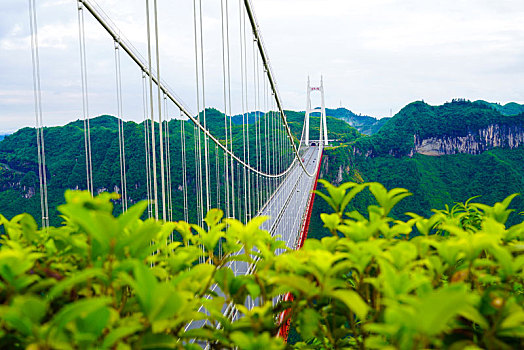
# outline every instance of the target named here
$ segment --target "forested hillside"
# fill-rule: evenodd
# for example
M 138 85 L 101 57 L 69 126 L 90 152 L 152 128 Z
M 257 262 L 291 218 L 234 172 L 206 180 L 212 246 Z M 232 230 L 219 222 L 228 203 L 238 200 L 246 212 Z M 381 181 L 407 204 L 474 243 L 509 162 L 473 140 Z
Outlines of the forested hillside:
M 0 213 L 9 218 L 17 214 L 22 210 L 40 218 L 40 202 L 36 136 L 34 128 L 24 128 L 0 141 Z M 86 189 L 86 175 L 83 121 L 78 120 L 61 127 L 50 127 L 44 129 L 49 200 L 51 212 L 51 221 L 54 225 L 60 222 L 55 206 L 63 201 L 63 194 L 66 189 Z M 107 191 L 121 193 L 118 129 L 118 120 L 111 116 L 105 115 L 90 119 L 93 166 L 93 180 L 95 192 Z M 195 144 L 193 124 L 187 121 L 171 120 L 169 124 L 169 148 L 171 155 L 171 183 L 173 202 L 173 218 L 183 218 L 181 155 L 181 124 L 185 125 L 185 137 L 187 169 L 188 193 L 189 198 L 195 198 Z M 124 126 L 128 197 L 131 204 L 147 198 L 145 142 L 144 144 L 144 123 L 125 122 Z M 266 163 L 265 147 L 271 148 L 277 142 L 270 132 L 276 123 L 276 115 L 268 114 L 267 118 L 261 113 L 251 113 L 249 117 L 249 144 L 252 155 L 256 147 L 255 129 L 259 128 L 262 141 L 262 160 L 260 165 L 265 171 Z M 353 128 L 343 121 L 328 117 L 328 134 L 329 138 L 349 142 L 354 141 L 360 134 Z M 216 109 L 206 109 L 206 126 L 221 142 L 225 144 L 224 115 Z M 233 147 L 236 154 L 243 154 L 242 125 L 237 124 L 243 116 L 234 116 L 232 122 Z M 287 118 L 294 136 L 299 139 L 302 132 L 304 113 L 287 111 Z M 209 150 L 209 160 L 212 179 L 216 178 L 216 150 L 213 145 Z M 311 139 L 318 138 L 320 118 L 311 117 Z M 223 153 L 219 151 L 218 156 L 220 184 L 224 183 Z M 217 187 L 211 186 L 212 206 L 218 206 Z M 189 200 L 189 216 L 194 220 L 196 200 Z M 121 202 L 117 200 L 115 204 L 115 213 L 121 212 Z M 156 148 L 158 158 L 160 144 L 157 135 Z M 255 165 L 255 157 L 251 156 L 250 162 Z
M 417 144 L 421 145 L 425 140 L 466 137 L 465 142 L 469 141 L 468 136 L 472 136 L 471 141 L 483 143 L 486 147 L 482 151 L 493 146 L 499 146 L 495 141 L 494 145 L 491 138 L 497 138 L 498 134 L 489 133 L 490 127 L 495 126 L 508 133 L 504 140 L 506 144 L 500 146 L 507 146 L 513 139 L 509 133 L 514 132 L 519 140 L 523 137 L 524 114 L 513 116 L 506 116 L 486 105 L 481 103 L 458 100 L 439 106 L 431 106 L 421 101 L 413 102 L 405 107 L 382 127 L 379 132 L 370 137 L 363 137 L 355 143 L 355 152 L 373 157 L 387 155 L 401 156 L 412 155 L 416 148 Z M 451 148 L 448 153 L 478 153 L 476 148 L 471 152 L 466 149 L 462 152 Z
M 498 103 L 492 103 L 485 101 L 481 100 L 477 100 L 476 103 L 479 103 L 487 105 L 505 115 L 516 115 L 524 112 L 524 105 L 513 102 L 508 103 L 504 105 L 502 105 Z
M 469 197 L 481 195 L 477 200 L 490 205 L 513 193 L 524 193 L 524 149 L 523 145 L 524 127 L 524 114 L 506 116 L 486 104 L 457 100 L 440 106 L 431 106 L 423 102 L 415 102 L 408 105 L 386 123 L 378 133 L 370 137 L 361 137 L 356 142 L 327 149 L 324 154 L 321 177 L 334 183 L 375 181 L 382 183 L 387 187 L 403 187 L 414 193 L 395 208 L 393 214 L 400 218 L 407 211 L 429 216 L 431 208 L 443 209 L 446 204 L 451 205 L 455 202 L 465 202 Z M 323 229 L 318 216 L 329 209 L 323 201 L 315 201 L 310 232 L 328 232 Z M 356 208 L 363 209 L 373 202 L 369 196 L 359 195 L 353 203 Z M 519 195 L 513 202 L 512 207 L 518 212 L 524 211 L 524 199 Z M 510 222 L 514 223 L 518 221 L 517 213 L 510 216 Z
M 524 115 L 506 116 L 486 104 L 457 100 L 439 107 L 420 102 L 411 103 L 386 122 L 379 132 L 371 136 L 364 136 L 341 119 L 328 117 L 329 138 L 340 141 L 325 150 L 320 177 L 336 183 L 347 181 L 379 181 L 389 188 L 403 187 L 415 193 L 395 209 L 394 215 L 400 216 L 408 209 L 428 216 L 430 208 L 443 208 L 445 204 L 467 200 L 470 196 L 483 195 L 479 200 L 491 204 L 512 193 L 524 192 L 524 151 L 520 137 Z M 35 133 L 33 128 L 25 128 L 5 138 L 0 144 L 0 212 L 9 217 L 19 213 L 21 209 L 39 218 L 40 206 Z M 85 188 L 85 159 L 82 121 L 76 121 L 64 126 L 45 129 L 48 184 L 53 224 L 59 221 L 54 207 L 63 200 L 63 191 L 68 188 Z M 91 120 L 95 191 L 109 191 L 120 192 L 120 181 L 117 119 L 110 116 L 100 116 Z M 194 195 L 195 188 L 194 157 L 195 152 L 194 131 L 191 123 L 173 120 L 169 122 L 172 177 L 173 217 L 181 217 L 182 175 L 180 170 L 181 138 L 181 124 L 185 123 L 189 197 Z M 126 143 L 127 183 L 131 203 L 146 198 L 146 185 L 144 139 L 144 125 L 126 121 L 124 128 Z M 224 115 L 216 109 L 206 109 L 207 127 L 224 143 Z M 285 111 L 294 137 L 300 138 L 302 132 L 304 112 Z M 233 144 L 236 152 L 242 153 L 242 124 L 237 124 L 243 116 L 235 116 L 233 122 Z M 249 115 L 250 146 L 255 148 L 255 119 L 264 126 L 264 116 L 260 113 Z M 316 201 L 311 232 L 322 231 L 318 215 L 322 210 L 329 211 L 321 201 Z M 311 139 L 318 138 L 320 117 L 311 117 Z M 354 205 L 363 208 L 372 200 L 363 196 L 355 198 Z M 512 203 L 519 212 L 524 210 L 524 201 L 518 196 Z M 215 147 L 210 147 L 210 167 L 216 169 Z M 431 145 L 440 147 L 440 156 L 428 156 Z M 190 201 L 190 219 L 195 211 L 195 201 Z M 115 201 L 115 212 L 120 210 L 120 203 Z M 222 156 L 219 152 L 219 166 L 223 167 Z M 481 134 L 478 130 L 487 130 L 492 132 Z M 216 190 L 213 186 L 212 190 L 215 199 Z M 460 140 L 468 141 L 460 145 Z
M 355 128 L 361 133 L 366 135 L 370 135 L 374 134 L 380 130 L 380 128 L 391 118 L 383 118 L 379 119 L 369 116 L 362 115 L 358 115 L 351 111 L 345 108 L 341 108 L 333 109 L 326 108 L 326 114 L 342 120 L 346 122 Z

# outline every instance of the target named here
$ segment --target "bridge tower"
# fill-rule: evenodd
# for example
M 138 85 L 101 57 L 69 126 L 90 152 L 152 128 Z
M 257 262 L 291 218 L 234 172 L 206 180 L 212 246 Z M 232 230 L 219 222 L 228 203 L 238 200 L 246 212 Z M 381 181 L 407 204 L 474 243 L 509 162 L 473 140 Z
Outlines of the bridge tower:
M 320 123 L 320 139 L 319 141 L 324 143 L 324 145 L 328 145 L 327 127 L 325 107 L 323 80 L 323 79 L 321 75 L 320 87 L 312 87 L 310 84 L 310 80 L 308 76 L 307 91 L 307 104 L 305 118 L 305 143 L 308 144 L 310 140 L 309 135 L 309 118 L 311 113 L 315 113 L 317 112 L 321 114 Z M 312 91 L 319 91 L 321 95 L 321 105 L 320 109 L 316 108 L 314 110 L 311 106 L 311 100 L 310 95 Z

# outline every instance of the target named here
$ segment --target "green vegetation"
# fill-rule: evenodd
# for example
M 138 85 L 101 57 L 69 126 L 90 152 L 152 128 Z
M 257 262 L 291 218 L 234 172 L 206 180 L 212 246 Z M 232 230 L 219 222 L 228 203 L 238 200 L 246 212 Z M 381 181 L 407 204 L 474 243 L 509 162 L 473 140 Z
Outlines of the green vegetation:
M 340 119 L 346 122 L 355 128 L 361 133 L 367 135 L 372 135 L 379 131 L 380 129 L 390 118 L 383 118 L 379 119 L 372 117 L 368 116 L 358 115 L 347 109 L 340 107 L 342 108 L 332 109 L 326 108 L 326 114 L 335 118 Z
M 209 342 L 215 349 L 339 349 L 343 348 L 374 349 L 462 348 L 511 349 L 524 347 L 524 221 L 512 226 L 505 224 L 511 212 L 508 207 L 514 195 L 492 206 L 468 202 L 436 211 L 428 218 L 409 213 L 407 220 L 396 220 L 389 215 L 411 193 L 399 188 L 388 191 L 378 183 L 346 183 L 337 188 L 323 181 L 326 192 L 317 193 L 329 204 L 332 213 L 322 213 L 322 220 L 331 235 L 321 240 L 308 239 L 303 249 L 275 256 L 275 250 L 283 245 L 259 227 L 265 218 L 256 218 L 245 225 L 233 219 L 223 219 L 222 211 L 214 209 L 207 214 L 205 228 L 179 221 L 162 223 L 140 218 L 147 205 L 142 201 L 117 218 L 113 217 L 113 195 L 104 193 L 93 199 L 87 192 L 66 191 L 66 204 L 59 207 L 64 221 L 60 227 L 40 231 L 31 215 L 23 214 L 8 220 L 0 216 L 5 233 L 0 239 L 0 348 L 59 349 L 151 349 L 156 348 L 199 349 L 198 343 Z M 288 345 L 274 335 L 289 318 L 302 340 Z M 250 276 L 235 276 L 228 263 L 241 260 L 255 263 L 256 268 Z M 375 201 L 363 211 L 350 210 L 354 197 L 368 191 Z M 234 322 L 222 315 L 228 304 L 241 312 Z M 185 325 L 194 320 L 206 320 L 207 326 L 185 331 Z M 273 304 L 274 297 L 291 292 L 295 299 Z M 250 310 L 245 307 L 249 297 L 256 299 L 258 304 Z M 415 228 L 420 236 L 408 239 Z M 288 309 L 283 321 L 278 316 Z
M 397 218 L 406 219 L 404 212 L 409 211 L 426 216 L 431 215 L 431 209 L 441 207 L 448 203 L 463 202 L 474 195 L 481 195 L 477 200 L 482 203 L 492 205 L 503 198 L 509 193 L 524 193 L 524 147 L 511 149 L 507 147 L 497 147 L 479 154 L 454 154 L 435 157 L 415 153 L 410 156 L 414 143 L 413 135 L 417 134 L 420 138 L 461 136 L 492 124 L 502 127 L 510 126 L 522 131 L 524 127 L 524 114 L 513 116 L 505 116 L 485 104 L 460 100 L 455 100 L 442 106 L 430 106 L 422 102 L 414 102 L 405 107 L 376 134 L 370 137 L 363 136 L 355 142 L 329 148 L 325 150 L 322 164 L 321 177 L 333 183 L 340 183 L 345 181 L 366 182 L 374 181 L 382 183 L 389 188 L 400 187 L 409 189 L 415 195 L 408 198 L 393 210 L 392 215 Z M 329 209 L 323 201 L 315 201 L 310 226 L 313 237 L 319 238 L 330 234 L 323 227 L 319 214 Z M 351 203 L 352 209 L 363 210 L 374 201 L 370 195 L 360 194 Z M 510 206 L 518 212 L 524 211 L 524 200 L 518 196 Z M 510 215 L 508 223 L 513 224 L 519 221 L 518 215 Z
M 524 105 L 515 103 L 516 102 L 511 102 L 504 105 L 502 105 L 498 103 L 492 103 L 481 100 L 478 100 L 474 102 L 479 103 L 487 105 L 503 114 L 504 115 L 509 115 L 507 116 L 514 115 L 524 113 Z
M 431 208 L 439 208 L 449 203 L 462 202 L 475 195 L 481 194 L 477 201 L 491 205 L 505 197 L 509 193 L 524 193 L 524 148 L 508 149 L 497 148 L 478 155 L 460 154 L 435 157 L 416 154 L 412 157 L 397 158 L 392 156 L 387 156 L 370 158 L 362 157 L 355 158 L 350 155 L 350 148 L 346 146 L 325 151 L 323 163 L 323 178 L 336 183 L 341 168 L 342 181 L 377 181 L 390 188 L 397 187 L 407 188 L 414 194 L 396 207 L 392 214 L 398 218 L 405 218 L 404 213 L 410 211 L 424 216 L 431 215 Z M 328 210 L 323 201 L 315 201 L 311 221 L 311 230 L 321 237 L 328 234 L 322 227 L 319 214 Z M 363 194 L 356 197 L 351 208 L 363 210 L 371 203 L 372 198 Z M 520 197 L 516 197 L 510 206 L 518 212 L 524 211 L 524 200 Z M 520 218 L 513 213 L 509 219 L 509 223 L 516 223 Z
M 40 214 L 40 199 L 38 175 L 36 135 L 34 128 L 24 128 L 0 141 L 0 211 L 8 218 L 14 217 L 21 208 L 35 217 Z M 61 201 L 65 189 L 86 189 L 86 179 L 83 121 L 78 120 L 61 127 L 50 127 L 44 129 L 49 200 L 51 223 L 57 225 L 60 221 L 56 207 Z M 93 163 L 93 179 L 95 191 L 110 191 L 121 192 L 119 157 L 118 122 L 116 118 L 105 115 L 90 120 Z M 193 123 L 171 120 L 169 125 L 171 164 L 171 195 L 173 199 L 172 218 L 183 218 L 183 202 L 181 160 L 181 124 L 185 123 L 185 138 L 187 161 L 188 197 L 196 199 L 195 145 L 195 135 Z M 270 160 L 282 159 L 287 165 L 291 160 L 288 150 L 282 156 L 280 147 L 273 147 L 278 141 L 268 130 L 277 130 L 277 137 L 284 139 L 283 130 L 277 129 L 278 115 L 257 113 L 255 122 L 255 115 L 251 113 L 246 127 L 249 131 L 250 164 L 265 171 Z M 146 165 L 144 138 L 144 123 L 124 122 L 124 129 L 128 196 L 131 204 L 147 198 Z M 217 157 L 215 145 L 211 141 L 209 150 L 211 205 L 218 206 L 217 181 L 222 204 L 226 195 L 224 160 L 223 151 L 218 151 L 218 182 L 216 177 Z M 328 138 L 349 142 L 354 141 L 360 134 L 343 121 L 330 117 Z M 224 114 L 215 109 L 206 109 L 206 127 L 225 145 Z M 287 117 L 296 140 L 301 137 L 304 114 L 288 111 Z M 234 152 L 243 158 L 243 127 L 233 123 L 232 131 Z M 311 139 L 318 138 L 320 121 L 318 117 L 311 117 Z M 261 138 L 261 157 L 258 165 L 254 155 L 257 148 L 255 132 L 259 127 Z M 192 221 L 197 217 L 196 200 L 189 202 L 189 214 Z M 160 144 L 158 136 L 158 124 L 155 123 L 157 159 L 160 158 Z M 115 213 L 121 212 L 121 202 L 115 199 Z M 237 210 L 238 217 L 242 217 L 244 206 L 239 204 Z M 234 116 L 233 122 L 241 121 L 242 116 Z M 237 166 L 235 170 L 238 178 L 242 171 Z M 243 186 L 236 186 L 236 191 L 241 190 Z M 248 195 L 238 193 L 237 198 Z M 205 144 L 202 140 L 202 153 Z
M 400 156 L 408 155 L 413 148 L 415 135 L 420 139 L 443 136 L 463 136 L 494 124 L 499 125 L 524 127 L 524 114 L 508 117 L 493 109 L 485 104 L 460 100 L 455 100 L 440 106 L 431 106 L 421 101 L 413 102 L 405 107 L 385 124 L 377 133 L 370 137 L 364 137 L 356 142 L 355 146 L 363 155 L 370 151 L 373 156 L 393 155 Z
M 341 143 L 347 143 L 352 142 L 362 135 L 357 130 L 344 121 L 327 115 L 326 122 L 328 126 L 328 139 L 336 140 Z M 305 116 L 304 112 L 285 111 L 290 128 L 293 134 L 299 139 L 302 133 L 303 125 Z M 310 116 L 310 140 L 319 140 L 320 120 L 320 116 Z
M 40 211 L 40 201 L 38 177 L 33 176 L 38 173 L 35 129 L 24 128 L 0 142 L 0 171 L 4 172 L 0 180 L 0 210 L 8 217 L 13 217 L 21 207 L 36 217 Z M 56 226 L 60 221 L 56 209 L 66 189 L 86 189 L 83 121 L 76 121 L 62 127 L 45 128 L 44 133 L 46 145 L 46 159 L 51 220 Z M 95 191 L 121 191 L 117 118 L 109 116 L 101 116 L 90 120 L 93 164 L 93 179 Z M 181 190 L 183 182 L 181 168 L 181 124 L 185 122 L 185 137 L 187 161 L 188 196 L 194 199 L 196 190 L 195 159 L 195 134 L 192 123 L 172 119 L 169 123 L 171 163 L 171 183 L 173 202 L 173 216 L 177 218 L 183 217 L 182 198 L 183 194 Z M 144 125 L 126 121 L 124 125 L 127 180 L 128 195 L 132 204 L 147 198 L 146 165 L 144 138 Z M 206 111 L 207 126 L 216 136 L 224 142 L 224 117 L 219 111 L 210 109 Z M 233 148 L 237 154 L 242 154 L 242 126 L 233 126 Z M 212 170 L 216 168 L 216 150 L 214 146 L 209 148 L 209 161 Z M 158 136 L 158 124 L 155 123 L 157 159 L 160 158 L 160 144 Z M 216 176 L 213 170 L 212 198 L 216 207 Z M 189 215 L 194 218 L 196 214 L 196 201 L 190 201 Z M 250 148 L 255 150 L 255 135 L 252 129 L 249 140 Z M 277 141 L 272 137 L 268 137 L 262 145 L 270 147 Z M 121 212 L 121 201 L 115 200 L 115 212 Z M 262 169 L 266 169 L 266 154 L 264 151 L 261 165 Z M 219 166 L 223 169 L 223 153 L 219 151 Z M 224 171 L 220 171 L 220 182 L 225 184 Z M 266 124 L 262 124 L 262 130 L 265 130 Z M 263 117 L 259 122 L 264 123 Z

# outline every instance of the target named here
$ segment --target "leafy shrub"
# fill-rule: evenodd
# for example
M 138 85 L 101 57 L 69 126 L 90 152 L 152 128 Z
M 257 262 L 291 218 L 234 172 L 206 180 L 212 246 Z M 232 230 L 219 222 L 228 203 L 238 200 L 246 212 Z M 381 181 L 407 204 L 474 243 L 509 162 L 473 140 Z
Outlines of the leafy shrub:
M 365 348 L 447 348 L 482 347 L 496 349 L 524 347 L 523 271 L 524 263 L 524 223 L 505 227 L 513 195 L 492 207 L 468 202 L 438 211 L 428 219 L 414 214 L 406 222 L 389 218 L 390 210 L 410 193 L 403 189 L 387 190 L 378 183 L 357 184 L 349 183 L 335 187 L 323 181 L 328 194 L 319 193 L 335 211 L 331 214 L 322 214 L 323 223 L 334 235 L 318 240 L 307 240 L 303 249 L 276 255 L 276 250 L 284 248 L 283 243 L 258 228 L 265 218 L 256 218 L 245 225 L 234 219 L 223 219 L 221 210 L 211 210 L 206 216 L 206 229 L 180 221 L 163 223 L 139 219 L 147 204 L 139 203 L 117 218 L 112 215 L 111 194 L 103 194 L 93 199 L 87 192 L 66 192 L 66 204 L 59 207 L 65 223 L 59 227 L 39 231 L 33 218 L 24 213 L 9 221 L 0 216 L 5 232 L 0 241 L 0 348 L 59 349 L 107 348 L 115 349 L 146 348 L 196 348 L 208 341 L 212 348 L 282 349 L 287 346 L 276 334 L 291 318 L 302 340 L 288 347 L 300 349 Z M 368 189 L 378 202 L 365 213 L 346 212 L 347 206 L 354 196 Z M 241 261 L 256 266 L 251 275 L 235 276 L 234 269 Z M 192 321 L 204 326 L 185 328 Z M 278 298 L 290 291 L 294 298 Z M 409 239 L 414 230 L 421 235 Z

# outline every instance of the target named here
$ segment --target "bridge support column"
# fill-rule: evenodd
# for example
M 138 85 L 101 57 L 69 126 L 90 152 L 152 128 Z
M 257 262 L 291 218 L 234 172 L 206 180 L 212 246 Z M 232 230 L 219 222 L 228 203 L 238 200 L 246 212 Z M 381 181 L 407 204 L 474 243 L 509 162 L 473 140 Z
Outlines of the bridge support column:
M 324 145 L 328 145 L 327 124 L 326 118 L 325 103 L 324 95 L 323 78 L 321 77 L 320 87 L 311 87 L 309 78 L 308 76 L 307 91 L 307 96 L 305 117 L 304 126 L 304 142 L 308 145 L 310 141 L 309 132 L 309 119 L 311 113 L 321 113 L 320 123 L 320 127 L 319 142 L 323 142 Z M 311 91 L 319 91 L 321 94 L 321 105 L 320 109 L 311 107 Z
M 310 80 L 308 76 L 307 89 L 307 93 L 306 110 L 304 126 L 305 130 L 305 144 L 308 145 L 309 143 L 309 119 L 311 107 L 310 90 L 311 92 L 310 85 Z
M 321 132 L 323 129 L 323 135 L 320 135 L 320 138 L 324 140 L 324 145 L 327 146 L 328 144 L 327 124 L 325 106 L 324 92 L 323 81 L 323 77 L 321 77 L 320 91 L 321 93 L 321 123 L 323 124 L 321 128 L 320 127 Z

